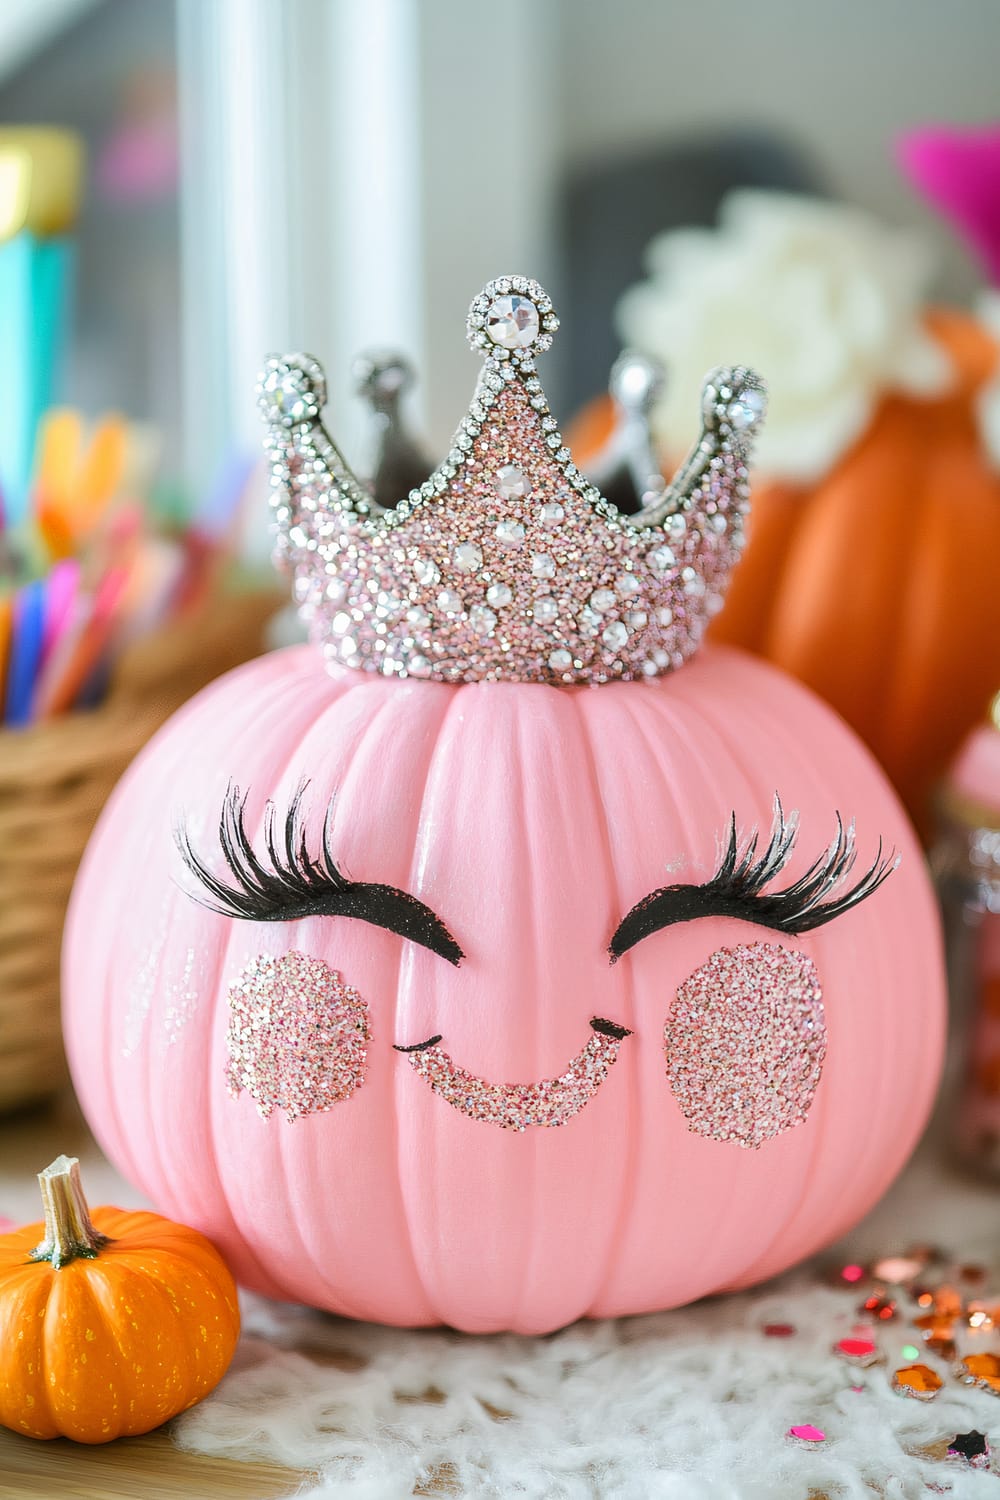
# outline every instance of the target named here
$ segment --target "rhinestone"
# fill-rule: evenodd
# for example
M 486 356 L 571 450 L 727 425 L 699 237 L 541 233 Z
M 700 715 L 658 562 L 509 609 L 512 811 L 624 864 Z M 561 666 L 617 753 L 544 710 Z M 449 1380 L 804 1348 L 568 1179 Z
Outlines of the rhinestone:
M 626 616 L 626 621 L 630 629 L 634 630 L 644 628 L 648 622 L 648 616 L 645 610 L 630 610 Z
M 527 497 L 531 492 L 531 484 L 521 469 L 512 465 L 508 465 L 501 468 L 496 475 L 495 488 L 500 499 L 509 500 Z
M 482 565 L 483 557 L 481 549 L 473 543 L 465 542 L 455 547 L 452 554 L 452 560 L 456 568 L 462 573 L 473 573 Z
M 614 609 L 617 603 L 616 595 L 611 589 L 601 588 L 596 590 L 590 595 L 589 604 L 597 613 L 602 614 Z
M 453 590 L 445 588 L 437 595 L 437 607 L 445 613 L 458 613 L 462 608 L 462 601 L 459 595 Z
M 331 628 L 335 634 L 342 635 L 351 628 L 353 622 L 350 613 L 345 611 L 340 611 L 335 614 L 331 623 Z
M 609 623 L 603 632 L 602 638 L 606 646 L 612 649 L 619 649 L 628 643 L 628 629 L 622 621 L 615 620 Z
M 633 573 L 624 573 L 616 579 L 615 586 L 619 594 L 623 597 L 631 597 L 640 591 L 640 582 Z
M 498 607 L 506 606 L 511 602 L 512 592 L 507 584 L 499 582 L 493 584 L 487 589 L 486 596 L 488 604 Z
M 676 557 L 670 546 L 662 545 L 649 553 L 648 560 L 650 565 L 656 573 L 663 574 L 670 568 L 676 565 Z
M 407 611 L 406 618 L 409 625 L 417 630 L 425 630 L 431 625 L 431 617 L 428 611 L 419 606 L 414 606 Z
M 293 422 L 306 421 L 316 414 L 317 403 L 304 371 L 293 369 L 280 374 L 275 372 L 268 376 L 265 387 L 270 404 L 277 413 Z
M 667 607 L 662 607 L 657 610 L 656 614 L 658 623 L 663 626 L 670 626 L 673 622 L 673 612 L 671 608 Z
M 571 653 L 564 648 L 558 648 L 551 653 L 548 659 L 548 663 L 551 669 L 558 672 L 563 672 L 571 668 L 573 663 L 573 659 Z
M 357 650 L 357 641 L 353 635 L 344 635 L 340 643 L 340 654 L 343 659 L 347 660 L 353 657 Z
M 496 344 L 508 350 L 527 348 L 539 334 L 539 314 L 534 302 L 523 296 L 509 295 L 496 297 L 490 304 L 486 317 L 486 326 L 490 339 Z
M 747 387 L 726 409 L 726 416 L 733 427 L 738 430 L 746 430 L 756 425 L 761 419 L 766 408 L 766 396 L 762 390 Z
M 434 562 L 426 558 L 417 558 L 413 564 L 413 573 L 418 584 L 425 587 L 433 586 L 439 579 L 439 570 Z
M 562 522 L 565 516 L 564 506 L 557 502 L 550 502 L 543 505 L 540 510 L 540 517 L 542 524 L 549 527 L 557 525 Z
M 532 560 L 532 575 L 538 579 L 552 579 L 556 572 L 556 565 L 554 559 L 548 554 L 535 553 Z
M 556 599 L 549 595 L 545 595 L 536 599 L 533 606 L 533 615 L 536 622 L 543 625 L 551 624 L 556 620 L 559 611 Z
M 682 570 L 683 589 L 686 595 L 693 597 L 700 597 L 706 592 L 706 585 L 704 580 L 692 567 L 687 567 Z
M 408 670 L 410 674 L 419 677 L 423 677 L 428 675 L 431 669 L 431 665 L 428 659 L 420 654 L 410 657 L 408 664 Z
M 522 543 L 525 533 L 525 528 L 522 523 L 511 520 L 504 520 L 497 524 L 495 533 L 497 541 L 503 545 L 513 547 L 518 546 Z
M 678 540 L 683 538 L 687 529 L 687 524 L 685 516 L 678 513 L 667 518 L 665 525 L 668 535 L 674 540 Z
M 711 528 L 716 534 L 720 535 L 724 534 L 727 528 L 727 521 L 725 516 L 720 513 L 716 513 L 708 518 L 708 523 Z
M 492 610 L 481 604 L 473 605 L 469 613 L 469 623 L 474 632 L 481 637 L 486 637 L 490 635 L 497 623 L 497 616 Z

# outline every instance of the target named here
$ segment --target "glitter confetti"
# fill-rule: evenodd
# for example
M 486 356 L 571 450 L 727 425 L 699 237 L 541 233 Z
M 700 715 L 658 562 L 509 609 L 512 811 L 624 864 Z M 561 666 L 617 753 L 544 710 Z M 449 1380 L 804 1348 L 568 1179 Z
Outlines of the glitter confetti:
M 901 1356 L 904 1360 L 911 1361 L 918 1360 L 920 1352 L 918 1348 L 912 1344 L 905 1344 L 901 1351 Z
M 926 1263 L 924 1259 L 914 1256 L 889 1256 L 877 1261 L 873 1267 L 873 1274 L 878 1280 L 895 1285 L 901 1285 L 910 1282 L 922 1272 Z
M 753 1149 L 805 1120 L 819 1082 L 826 1048 L 826 1034 L 819 978 L 814 964 L 805 954 L 771 944 L 753 944 L 718 950 L 680 986 L 665 1025 L 664 1044 L 669 1082 L 690 1130 L 719 1141 L 730 1141 Z
M 864 1266 L 854 1263 L 849 1263 L 836 1269 L 833 1280 L 835 1284 L 855 1285 L 865 1279 L 866 1273 Z
M 947 1458 L 963 1462 L 973 1468 L 984 1470 L 989 1469 L 991 1452 L 989 1443 L 985 1435 L 975 1430 L 955 1435 L 947 1445 Z
M 932 1304 L 935 1312 L 942 1318 L 957 1318 L 961 1316 L 964 1305 L 962 1295 L 951 1284 L 943 1284 L 934 1289 Z
M 883 1322 L 891 1320 L 896 1316 L 897 1305 L 895 1300 L 886 1296 L 883 1289 L 879 1289 L 872 1292 L 860 1305 L 858 1310 L 865 1313 L 878 1320 Z
M 370 1033 L 368 1006 L 361 996 L 325 963 L 293 951 L 279 957 L 264 954 L 253 959 L 230 988 L 227 1081 L 234 1098 L 244 1089 L 254 1098 L 260 1115 L 266 1119 L 276 1107 L 284 1110 L 289 1120 L 327 1109 L 351 1096 L 364 1079 Z
M 1000 1308 L 978 1301 L 971 1301 L 967 1306 L 964 1313 L 964 1319 L 970 1331 L 981 1332 L 987 1332 L 993 1329 L 1000 1314 Z
M 873 1340 L 866 1338 L 846 1337 L 837 1341 L 834 1346 L 834 1351 L 837 1355 L 850 1363 L 865 1367 L 876 1362 L 879 1358 L 877 1346 Z M 913 1358 L 918 1354 L 915 1349 Z
M 1000 1395 L 1000 1355 L 989 1353 L 967 1355 L 961 1360 L 960 1377 L 965 1384 L 972 1384 L 994 1395 Z
M 826 1435 L 823 1430 L 811 1424 L 803 1424 L 790 1427 L 785 1436 L 804 1445 L 818 1444 L 825 1441 Z
M 917 1363 L 895 1370 L 893 1375 L 892 1386 L 894 1391 L 901 1395 L 923 1401 L 930 1401 L 936 1396 L 943 1383 L 941 1376 L 926 1364 Z
M 427 1081 L 433 1091 L 467 1117 L 521 1132 L 529 1126 L 556 1127 L 565 1124 L 592 1099 L 617 1059 L 622 1040 L 631 1033 L 606 1021 L 593 1022 L 594 1034 L 558 1077 L 531 1084 L 492 1084 L 458 1066 L 441 1046 L 434 1044 L 413 1050 L 403 1049 L 413 1069 Z

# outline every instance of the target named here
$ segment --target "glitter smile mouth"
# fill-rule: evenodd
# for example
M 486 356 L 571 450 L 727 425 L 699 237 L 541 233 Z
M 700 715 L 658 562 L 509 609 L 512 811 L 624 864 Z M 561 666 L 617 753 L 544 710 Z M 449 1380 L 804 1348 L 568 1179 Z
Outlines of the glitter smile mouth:
M 530 1126 L 553 1127 L 564 1125 L 593 1098 L 616 1061 L 623 1040 L 632 1033 L 628 1029 L 602 1018 L 591 1019 L 592 1035 L 559 1076 L 531 1084 L 493 1084 L 459 1067 L 442 1047 L 440 1034 L 412 1046 L 396 1046 L 437 1095 L 468 1117 L 520 1132 Z

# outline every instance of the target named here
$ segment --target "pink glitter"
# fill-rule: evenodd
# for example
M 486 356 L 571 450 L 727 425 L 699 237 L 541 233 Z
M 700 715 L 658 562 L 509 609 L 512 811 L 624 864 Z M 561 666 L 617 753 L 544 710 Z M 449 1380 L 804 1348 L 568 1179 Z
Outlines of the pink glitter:
M 533 1084 L 492 1084 L 458 1066 L 440 1046 L 434 1045 L 407 1053 L 411 1066 L 427 1081 L 434 1092 L 471 1119 L 480 1120 L 519 1132 L 530 1126 L 555 1127 L 565 1124 L 592 1099 L 617 1059 L 623 1038 L 596 1030 L 583 1050 L 574 1057 L 560 1076 Z
M 690 1130 L 698 1134 L 753 1149 L 805 1120 L 818 1085 L 826 1050 L 826 1034 L 819 977 L 814 964 L 805 954 L 770 944 L 753 944 L 718 950 L 680 986 L 663 1031 L 668 1080 Z
M 361 996 L 325 963 L 293 951 L 282 956 L 260 955 L 250 962 L 229 990 L 230 1014 L 227 1041 L 230 1058 L 225 1075 L 233 1098 L 245 1089 L 255 1101 L 260 1115 L 266 1119 L 276 1107 L 284 1110 L 289 1120 L 327 1109 L 351 1096 L 364 1080 L 368 1044 L 371 1040 L 368 1006 Z

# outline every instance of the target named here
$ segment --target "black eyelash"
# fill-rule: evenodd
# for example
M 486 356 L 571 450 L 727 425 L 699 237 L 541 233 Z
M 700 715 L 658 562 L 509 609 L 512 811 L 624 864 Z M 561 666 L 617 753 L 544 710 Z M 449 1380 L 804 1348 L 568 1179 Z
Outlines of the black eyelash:
M 379 926 L 432 950 L 457 966 L 465 954 L 440 918 L 419 899 L 393 886 L 351 881 L 344 877 L 333 858 L 329 840 L 332 807 L 326 814 L 320 854 L 315 859 L 308 852 L 301 807 L 308 783 L 300 784 L 287 809 L 280 834 L 275 805 L 267 802 L 263 829 L 268 862 L 259 859 L 246 832 L 245 819 L 247 797 L 231 782 L 224 798 L 219 825 L 219 841 L 233 884 L 217 876 L 194 850 L 187 828 L 181 822 L 174 830 L 175 843 L 187 867 L 211 898 L 195 897 L 210 910 L 232 918 L 253 921 L 290 921 L 314 915 L 349 916 Z
M 899 863 L 894 853 L 884 856 L 881 838 L 873 865 L 852 885 L 842 889 L 857 859 L 853 822 L 846 827 L 838 812 L 836 835 L 825 852 L 792 884 L 778 891 L 763 890 L 786 866 L 795 847 L 799 819 L 794 812 L 786 819 L 779 799 L 775 797 L 773 822 L 768 844 L 758 858 L 759 831 L 754 830 L 741 850 L 734 812 L 731 819 L 727 845 L 717 872 L 707 883 L 669 886 L 650 893 L 626 914 L 608 947 L 612 963 L 646 937 L 668 925 L 707 916 L 730 916 L 790 934 L 800 934 L 822 926 L 874 894 Z

